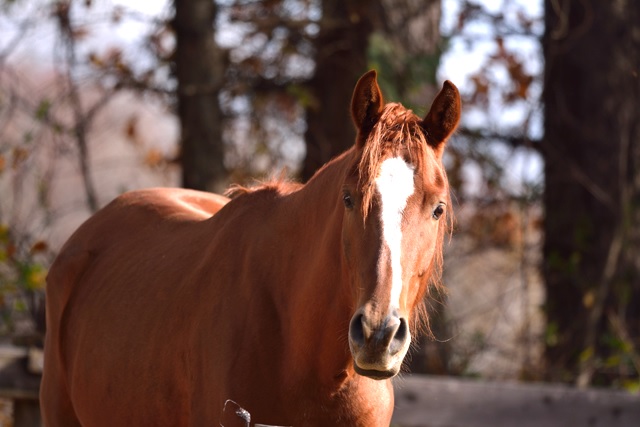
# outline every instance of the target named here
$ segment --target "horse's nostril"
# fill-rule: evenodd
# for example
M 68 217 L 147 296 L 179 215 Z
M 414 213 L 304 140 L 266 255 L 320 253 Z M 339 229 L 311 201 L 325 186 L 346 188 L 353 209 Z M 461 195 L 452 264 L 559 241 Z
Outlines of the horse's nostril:
M 408 333 L 408 327 L 407 322 L 405 318 L 400 318 L 400 325 L 397 331 L 396 332 L 395 339 L 403 341 L 407 339 Z
M 406 341 L 409 336 L 408 325 L 406 319 L 402 317 L 399 319 L 400 323 L 389 345 L 389 350 L 391 354 L 395 354 L 404 348 Z
M 358 314 L 352 318 L 350 325 L 349 333 L 351 341 L 359 345 L 364 345 L 365 337 L 363 323 L 363 314 Z

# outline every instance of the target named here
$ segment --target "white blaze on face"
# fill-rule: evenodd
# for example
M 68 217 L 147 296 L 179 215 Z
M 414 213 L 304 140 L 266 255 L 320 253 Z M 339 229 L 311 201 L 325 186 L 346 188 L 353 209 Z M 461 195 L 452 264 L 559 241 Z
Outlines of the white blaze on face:
M 379 174 L 375 182 L 381 201 L 381 214 L 382 236 L 383 242 L 388 248 L 390 256 L 391 280 L 390 311 L 394 308 L 399 308 L 400 298 L 402 287 L 402 268 L 401 263 L 402 231 L 401 227 L 403 212 L 407 204 L 407 200 L 414 192 L 414 168 L 401 158 L 395 157 L 382 162 Z

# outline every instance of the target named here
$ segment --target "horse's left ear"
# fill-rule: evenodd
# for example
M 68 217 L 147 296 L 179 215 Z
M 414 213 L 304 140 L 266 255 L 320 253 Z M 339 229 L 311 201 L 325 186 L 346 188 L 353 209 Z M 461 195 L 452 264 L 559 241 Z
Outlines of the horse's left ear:
M 436 151 L 441 157 L 445 143 L 449 137 L 455 130 L 460 119 L 461 109 L 461 105 L 460 96 L 458 90 L 454 84 L 447 80 L 444 82 L 443 87 L 434 100 L 430 109 L 422 123 L 427 135 L 427 141 Z
M 375 123 L 379 116 L 384 104 L 382 93 L 377 83 L 377 74 L 375 70 L 370 70 L 359 79 L 355 87 L 351 103 L 351 108 L 352 118 L 357 130 L 362 134 L 369 132 Z M 358 138 L 358 143 L 362 143 L 361 138 Z

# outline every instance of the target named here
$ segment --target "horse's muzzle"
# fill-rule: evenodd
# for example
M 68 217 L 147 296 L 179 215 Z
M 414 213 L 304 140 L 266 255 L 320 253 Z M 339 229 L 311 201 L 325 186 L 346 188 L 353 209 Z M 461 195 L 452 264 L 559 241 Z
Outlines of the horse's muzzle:
M 375 379 L 385 379 L 395 376 L 399 371 L 403 360 L 409 347 L 411 337 L 406 319 L 397 315 L 396 311 L 379 321 L 373 320 L 373 316 L 367 316 L 364 310 L 359 310 L 353 317 L 350 323 L 349 334 L 349 343 L 354 362 L 354 368 L 358 374 Z

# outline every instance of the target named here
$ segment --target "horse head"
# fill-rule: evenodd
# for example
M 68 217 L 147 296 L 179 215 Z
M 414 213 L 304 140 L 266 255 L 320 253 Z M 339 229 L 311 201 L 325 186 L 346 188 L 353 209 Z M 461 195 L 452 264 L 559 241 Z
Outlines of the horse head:
M 349 327 L 349 345 L 356 373 L 376 379 L 390 378 L 398 373 L 410 345 L 412 332 L 427 320 L 423 304 L 430 283 L 437 283 L 442 261 L 442 241 L 447 227 L 447 211 L 450 207 L 449 187 L 442 160 L 445 143 L 458 124 L 460 113 L 460 98 L 456 87 L 447 80 L 424 118 L 420 118 L 399 104 L 385 104 L 373 70 L 361 77 L 354 90 L 351 107 L 353 121 L 358 132 L 353 163 L 345 177 L 342 194 L 344 213 L 342 233 L 342 248 L 352 290 L 354 310 Z

